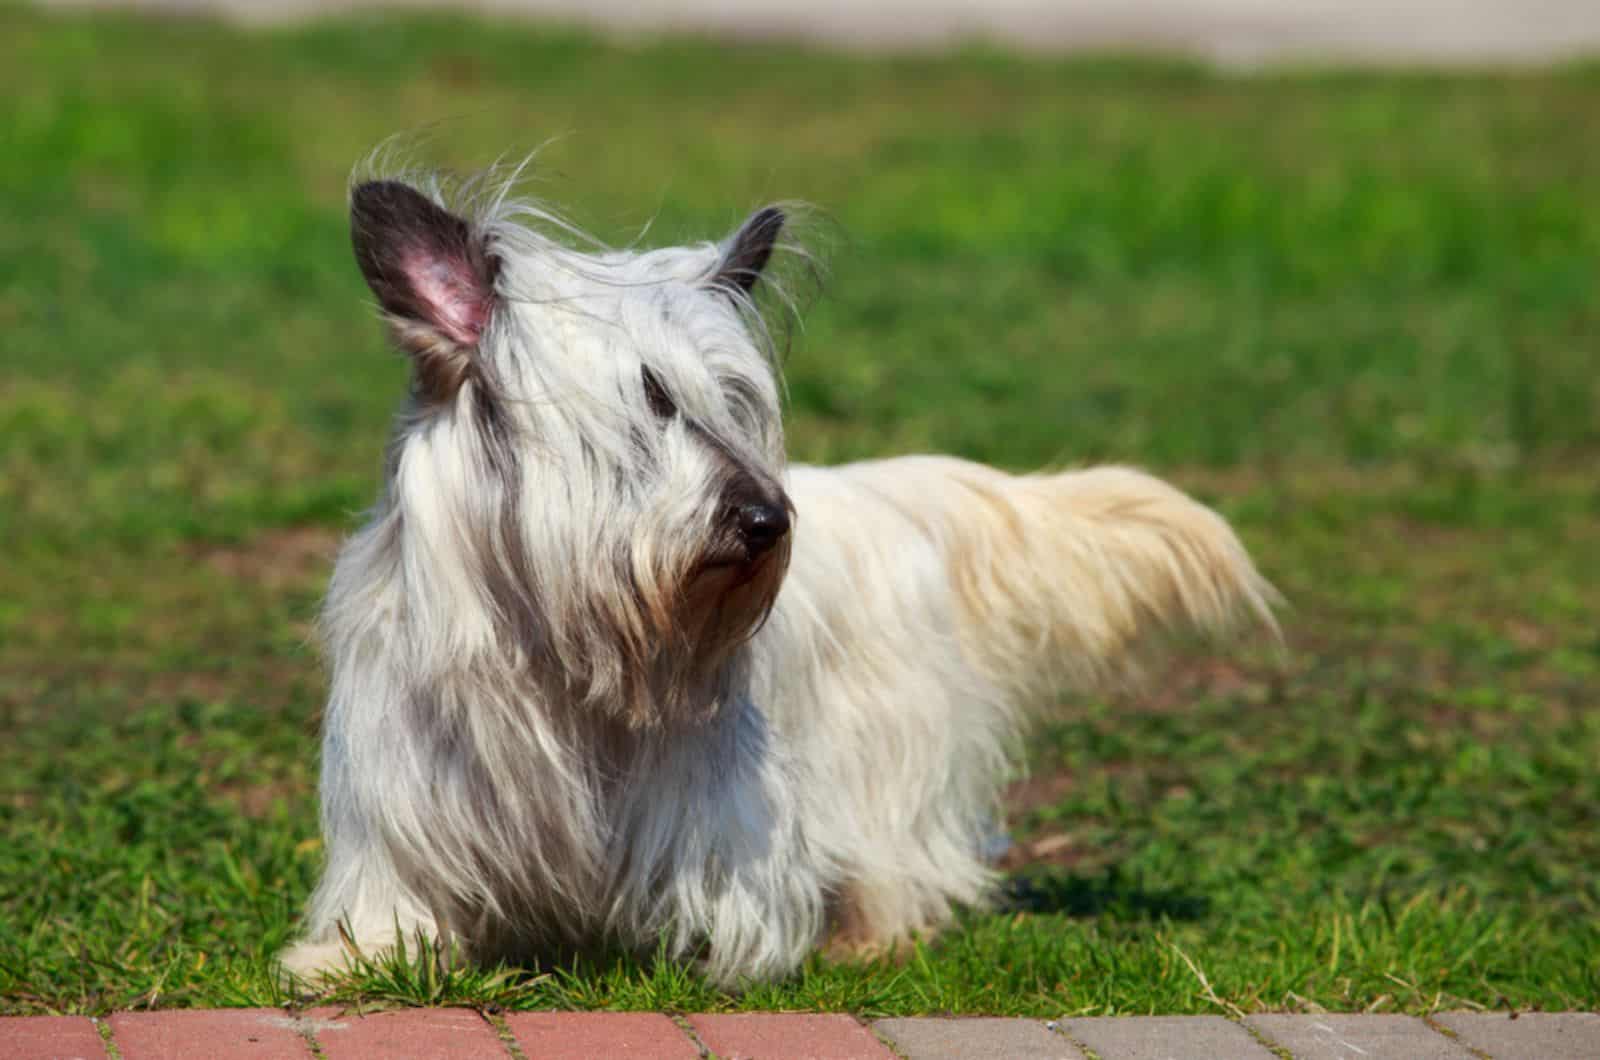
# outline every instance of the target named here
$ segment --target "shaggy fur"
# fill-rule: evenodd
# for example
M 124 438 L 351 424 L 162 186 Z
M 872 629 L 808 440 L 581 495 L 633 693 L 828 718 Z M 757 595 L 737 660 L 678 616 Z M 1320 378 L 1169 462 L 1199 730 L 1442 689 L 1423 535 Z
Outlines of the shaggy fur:
M 763 209 L 724 243 L 643 252 L 579 251 L 548 215 L 493 194 L 452 198 L 426 182 L 378 179 L 352 189 L 352 231 L 358 261 L 413 369 L 412 395 L 389 452 L 383 493 L 369 522 L 342 549 L 323 622 L 333 672 L 321 764 L 327 870 L 307 912 L 304 938 L 282 956 L 287 970 L 304 977 L 342 965 L 341 927 L 367 953 L 393 944 L 397 931 L 455 938 L 474 959 L 526 961 L 575 949 L 611 946 L 696 960 L 721 984 L 785 975 L 834 930 L 845 945 L 878 950 L 945 923 L 955 903 L 981 903 L 995 878 L 982 853 L 1020 732 L 1062 690 L 1095 690 L 1121 678 L 1162 631 L 1224 629 L 1243 615 L 1268 623 L 1271 591 L 1221 518 L 1160 481 L 1122 467 L 1019 477 L 951 458 L 915 457 L 827 469 L 785 466 L 777 379 L 750 296 L 785 226 L 782 210 Z

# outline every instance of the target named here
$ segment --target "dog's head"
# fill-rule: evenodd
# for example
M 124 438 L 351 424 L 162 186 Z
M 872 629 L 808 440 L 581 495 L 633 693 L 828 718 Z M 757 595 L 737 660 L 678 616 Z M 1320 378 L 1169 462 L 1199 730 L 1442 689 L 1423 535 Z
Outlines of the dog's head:
M 786 225 L 783 210 L 760 209 L 722 243 L 647 251 L 578 250 L 552 236 L 549 215 L 494 199 L 475 209 L 452 208 L 437 189 L 393 179 L 356 184 L 350 199 L 356 260 L 412 366 L 412 396 L 389 458 L 386 503 L 409 597 L 434 613 L 415 650 L 444 662 L 506 668 L 551 685 L 551 700 L 606 712 L 636 727 L 686 719 L 716 709 L 717 676 L 773 605 L 787 563 L 794 515 L 782 485 L 783 449 L 776 375 L 751 296 Z

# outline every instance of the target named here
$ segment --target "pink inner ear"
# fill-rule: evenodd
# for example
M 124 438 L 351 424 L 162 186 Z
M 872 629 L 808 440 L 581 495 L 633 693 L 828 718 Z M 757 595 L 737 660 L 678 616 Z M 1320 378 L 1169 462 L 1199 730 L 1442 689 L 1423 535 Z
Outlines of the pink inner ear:
M 428 322 L 442 335 L 458 345 L 468 348 L 477 344 L 488 319 L 491 293 L 482 289 L 469 262 L 457 256 L 435 257 L 422 250 L 415 250 L 403 259 L 402 268 Z

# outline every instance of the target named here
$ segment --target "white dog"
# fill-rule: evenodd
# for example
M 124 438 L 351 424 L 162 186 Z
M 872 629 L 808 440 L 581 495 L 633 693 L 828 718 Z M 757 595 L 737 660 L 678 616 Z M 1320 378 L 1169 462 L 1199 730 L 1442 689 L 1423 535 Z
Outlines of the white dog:
M 344 963 L 341 928 L 367 953 L 395 944 L 396 930 L 456 940 L 474 960 L 524 960 L 601 946 L 696 960 L 720 984 L 783 976 L 823 941 L 876 950 L 938 929 L 957 903 L 980 903 L 996 877 L 983 855 L 1013 752 L 1034 709 L 1062 690 L 1093 690 L 1127 672 L 1156 634 L 1180 628 L 1221 629 L 1243 615 L 1270 623 L 1270 590 L 1223 519 L 1159 480 L 1122 467 L 1020 477 L 955 459 L 921 456 L 831 468 L 785 467 L 777 379 L 751 295 L 786 225 L 783 210 L 763 208 L 723 243 L 642 252 L 574 251 L 547 214 L 493 195 L 451 204 L 436 182 L 386 179 L 356 185 L 350 202 L 356 259 L 413 367 L 412 394 L 389 451 L 384 489 L 369 523 L 342 548 L 324 612 L 333 683 L 325 720 L 321 797 L 328 866 L 284 968 L 308 977 Z

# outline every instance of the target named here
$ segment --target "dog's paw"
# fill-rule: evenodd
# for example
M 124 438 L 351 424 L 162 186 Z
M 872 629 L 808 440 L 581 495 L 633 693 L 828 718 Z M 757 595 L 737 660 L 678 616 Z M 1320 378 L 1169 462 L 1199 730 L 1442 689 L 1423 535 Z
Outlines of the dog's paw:
M 879 960 L 892 964 L 902 964 L 915 953 L 918 941 L 929 942 L 937 933 L 939 925 L 930 923 L 910 931 L 902 922 L 886 922 L 872 916 L 860 893 L 848 888 L 834 902 L 828 934 L 820 947 L 824 957 L 833 962 L 856 963 Z
M 351 959 L 349 949 L 338 939 L 330 942 L 303 942 L 295 944 L 282 952 L 278 959 L 280 977 L 287 984 L 315 985 L 320 981 L 349 969 Z

